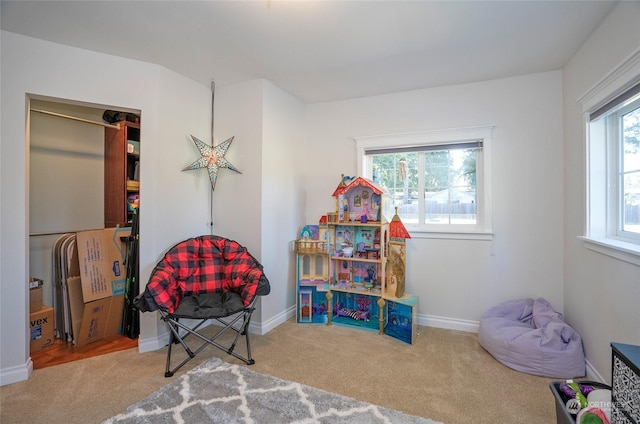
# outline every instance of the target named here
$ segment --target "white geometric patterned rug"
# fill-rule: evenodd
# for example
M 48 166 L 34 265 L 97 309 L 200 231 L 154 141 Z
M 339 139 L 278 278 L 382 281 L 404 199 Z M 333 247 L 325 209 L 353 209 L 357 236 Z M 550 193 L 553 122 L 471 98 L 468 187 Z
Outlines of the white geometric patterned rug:
M 270 424 L 355 423 L 359 424 L 386 423 L 411 424 L 438 424 L 431 420 L 406 414 L 293 382 L 258 373 L 241 366 L 227 363 L 215 357 L 193 369 L 146 398 L 129 407 L 122 413 L 107 420 L 104 424 L 127 423 L 218 423 L 222 424 L 239 423 Z

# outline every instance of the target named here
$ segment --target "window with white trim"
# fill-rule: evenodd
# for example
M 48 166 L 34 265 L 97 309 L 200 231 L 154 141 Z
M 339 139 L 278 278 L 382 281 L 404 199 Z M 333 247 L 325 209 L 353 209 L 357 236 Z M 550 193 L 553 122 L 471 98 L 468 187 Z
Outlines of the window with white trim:
M 628 243 L 640 247 L 640 84 L 636 84 L 612 100 L 588 114 L 588 211 L 587 236 L 606 241 Z
M 491 144 L 492 127 L 469 128 L 388 135 L 356 138 L 358 153 L 358 174 L 372 180 L 388 190 L 405 227 L 415 236 L 429 236 L 465 238 L 489 238 L 491 234 L 490 182 Z

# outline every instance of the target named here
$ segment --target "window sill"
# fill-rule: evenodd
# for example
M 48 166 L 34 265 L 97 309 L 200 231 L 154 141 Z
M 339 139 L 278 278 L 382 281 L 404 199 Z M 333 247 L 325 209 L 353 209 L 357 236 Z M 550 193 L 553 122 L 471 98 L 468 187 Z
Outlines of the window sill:
M 597 239 L 584 236 L 578 236 L 579 239 L 585 242 L 584 244 L 585 248 L 635 265 L 640 266 L 640 246 L 638 245 L 609 238 L 605 239 Z
M 489 241 L 493 240 L 493 233 L 487 232 L 486 233 L 480 232 L 439 232 L 419 230 L 409 230 L 411 237 L 417 239 L 439 239 L 462 240 L 470 240 Z

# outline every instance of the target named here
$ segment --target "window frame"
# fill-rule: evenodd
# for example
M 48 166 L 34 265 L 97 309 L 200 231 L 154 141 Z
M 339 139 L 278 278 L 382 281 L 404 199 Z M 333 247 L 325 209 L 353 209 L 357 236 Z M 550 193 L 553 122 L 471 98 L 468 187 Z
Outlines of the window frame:
M 619 169 L 620 163 L 611 163 L 619 160 L 619 152 L 613 153 L 611 144 L 607 142 L 607 130 L 606 119 L 597 119 L 597 115 L 640 83 L 640 49 L 638 49 L 578 99 L 578 103 L 582 105 L 582 110 L 585 146 L 585 201 L 584 210 L 585 216 L 583 234 L 576 238 L 584 242 L 585 248 L 619 260 L 640 266 L 640 244 L 619 235 L 618 226 L 620 219 L 619 208 L 612 204 L 612 190 L 617 200 L 619 187 L 617 174 L 613 174 L 612 166 L 615 165 L 615 171 Z
M 608 193 L 609 197 L 608 204 L 610 208 L 608 227 L 610 236 L 620 240 L 640 245 L 640 234 L 623 230 L 624 218 L 623 194 L 624 189 L 623 182 L 623 152 L 624 146 L 621 121 L 623 115 L 640 108 L 640 97 L 637 98 L 604 118 L 608 120 L 607 142 L 610 156 L 612 159 L 609 165 L 609 176 L 613 189 Z M 612 122 L 616 122 L 616 125 L 611 125 Z M 615 143 L 609 141 L 615 139 Z M 640 96 L 639 92 L 636 96 Z
M 416 148 L 433 145 L 439 145 L 454 144 L 471 140 L 482 140 L 483 145 L 476 158 L 476 181 L 477 213 L 475 225 L 455 224 L 413 224 L 403 223 L 413 238 L 435 238 L 485 240 L 491 240 L 493 236 L 491 198 L 491 178 L 492 174 L 491 158 L 492 140 L 494 126 L 472 127 L 391 134 L 372 136 L 355 137 L 356 145 L 357 169 L 358 175 L 372 179 L 372 172 L 366 154 L 366 150 L 392 148 Z

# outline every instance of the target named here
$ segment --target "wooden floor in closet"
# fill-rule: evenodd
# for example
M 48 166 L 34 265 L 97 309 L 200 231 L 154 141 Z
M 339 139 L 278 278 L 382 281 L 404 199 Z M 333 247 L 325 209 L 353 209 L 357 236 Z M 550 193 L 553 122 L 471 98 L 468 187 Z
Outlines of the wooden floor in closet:
M 119 334 L 102 339 L 78 348 L 72 343 L 64 341 L 61 339 L 55 339 L 53 345 L 36 352 L 31 353 L 31 359 L 35 370 L 39 369 L 100 355 L 132 348 L 136 348 L 139 341 Z

